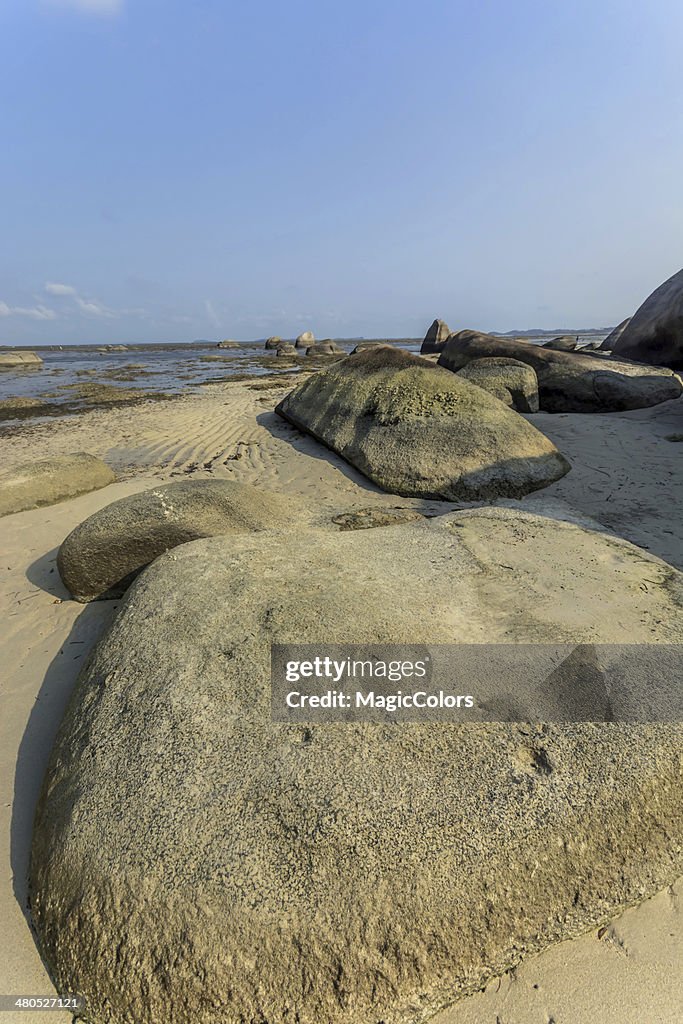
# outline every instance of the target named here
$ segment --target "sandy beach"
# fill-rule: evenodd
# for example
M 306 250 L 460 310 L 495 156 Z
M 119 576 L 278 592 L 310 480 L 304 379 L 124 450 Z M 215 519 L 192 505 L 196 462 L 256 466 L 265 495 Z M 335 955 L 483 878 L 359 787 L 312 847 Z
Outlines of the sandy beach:
M 463 505 L 404 498 L 382 492 L 340 458 L 275 416 L 272 409 L 288 388 L 243 382 L 207 386 L 200 395 L 144 404 L 132 409 L 107 409 L 44 424 L 27 425 L 2 441 L 5 468 L 35 459 L 83 450 L 101 457 L 114 469 L 119 481 L 107 488 L 52 506 L 7 516 L 2 520 L 0 613 L 5 624 L 1 644 L 3 713 L 1 726 L 2 850 L 0 989 L 4 993 L 49 994 L 52 988 L 33 941 L 26 914 L 26 880 L 33 812 L 53 739 L 80 666 L 117 609 L 117 601 L 103 601 L 84 606 L 70 600 L 55 568 L 56 550 L 68 532 L 91 513 L 120 497 L 177 479 L 229 478 L 303 499 L 314 518 L 325 522 L 338 513 L 369 508 L 414 509 L 431 517 Z M 596 932 L 549 949 L 434 1019 L 441 1024 L 587 1024 L 598 1018 L 606 1024 L 672 1024 L 680 1020 L 683 991 L 680 969 L 683 944 L 680 882 Z M 570 474 L 521 502 L 504 502 L 552 517 L 569 518 L 619 535 L 673 564 L 683 566 L 681 444 L 668 438 L 682 436 L 683 405 L 682 400 L 632 412 L 603 415 L 538 414 L 530 418 L 573 463 Z M 32 1021 L 68 1020 L 71 1015 L 34 1013 Z

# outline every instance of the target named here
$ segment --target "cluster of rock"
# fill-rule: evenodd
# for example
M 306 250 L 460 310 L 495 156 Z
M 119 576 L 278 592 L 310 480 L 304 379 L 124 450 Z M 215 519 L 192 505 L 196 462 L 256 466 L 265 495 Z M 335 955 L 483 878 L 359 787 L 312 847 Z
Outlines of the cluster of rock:
M 291 357 L 299 355 L 304 350 L 306 356 L 328 356 L 345 354 L 343 349 L 338 346 L 331 338 L 316 343 L 313 332 L 307 331 L 297 337 L 294 343 L 284 341 L 278 336 L 272 336 L 266 340 L 265 345 L 266 350 L 276 350 L 276 356 Z
M 129 350 L 127 346 L 120 344 L 107 344 L 109 345 L 99 346 L 96 350 L 101 353 L 126 352 Z
M 450 336 L 439 357 L 439 365 L 456 372 L 476 360 L 493 357 L 513 359 L 532 367 L 537 375 L 540 409 L 549 412 L 578 412 L 583 413 L 620 411 L 647 407 L 679 397 L 683 391 L 680 379 L 669 369 L 627 361 L 620 361 L 577 352 L 558 351 L 526 342 L 466 330 Z
M 43 359 L 32 351 L 12 350 L 0 351 L 0 369 L 5 368 L 18 368 L 22 367 L 33 368 L 43 365 Z
M 272 643 L 463 643 L 538 642 L 539 637 L 599 644 L 683 640 L 682 574 L 622 540 L 523 512 L 495 507 L 376 530 L 311 530 L 223 536 L 182 545 L 153 562 L 137 580 L 79 678 L 53 751 L 36 815 L 30 872 L 31 908 L 41 953 L 60 991 L 85 994 L 88 1019 L 103 1024 L 216 1021 L 321 1024 L 422 1021 L 549 944 L 579 935 L 672 882 L 683 871 L 681 725 L 638 726 L 575 721 L 570 694 L 557 693 L 559 724 L 354 724 L 291 726 L 272 721 L 270 655 Z M 475 387 L 432 367 L 432 375 L 471 390 Z
M 218 343 L 216 347 L 220 349 L 233 349 L 240 348 L 239 342 L 232 340 L 228 339 L 224 339 Z

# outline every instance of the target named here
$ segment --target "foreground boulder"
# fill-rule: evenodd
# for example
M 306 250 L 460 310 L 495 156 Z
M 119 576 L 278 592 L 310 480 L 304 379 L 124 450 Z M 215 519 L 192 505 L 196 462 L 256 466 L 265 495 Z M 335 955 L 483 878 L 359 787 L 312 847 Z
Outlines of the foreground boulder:
M 611 331 L 599 346 L 599 350 L 606 350 L 611 351 L 616 343 L 628 326 L 631 320 L 631 317 L 627 317 Z
M 0 351 L 0 368 L 33 367 L 33 368 L 43 365 L 43 359 L 35 353 L 31 351 Z
M 300 509 L 294 499 L 229 480 L 199 480 L 178 482 L 124 497 L 93 514 L 70 533 L 60 547 L 57 562 L 59 572 L 65 585 L 75 599 L 82 602 L 120 596 L 144 567 L 165 551 L 198 538 L 279 527 L 288 524 Z
M 295 344 L 297 348 L 307 348 L 315 343 L 315 337 L 312 331 L 305 331 L 296 338 Z
M 441 352 L 451 332 L 449 327 L 443 320 L 435 319 L 426 334 L 421 347 L 421 354 L 428 354 Z
M 655 290 L 638 309 L 618 338 L 613 341 L 612 352 L 616 355 L 678 370 L 683 369 L 683 271 L 682 269 Z
M 458 371 L 458 375 L 482 388 L 510 407 L 520 412 L 531 413 L 539 411 L 538 379 L 533 368 L 518 360 L 500 357 L 474 360 Z
M 112 470 L 101 459 L 86 453 L 76 453 L 20 465 L 7 472 L 0 474 L 0 516 L 53 504 L 106 486 L 114 482 L 116 478 Z
M 30 882 L 38 943 L 59 991 L 85 994 L 88 1019 L 103 1024 L 267 1022 L 271 1024 L 415 1024 L 537 951 L 587 931 L 672 882 L 683 871 L 681 725 L 373 723 L 299 726 L 271 721 L 270 643 L 480 643 L 576 640 L 594 644 L 681 641 L 680 573 L 631 544 L 572 525 L 502 508 L 451 514 L 430 522 L 355 532 L 302 531 L 283 540 L 274 534 L 216 538 L 185 545 L 159 559 L 139 578 L 79 679 L 53 751 L 35 821 Z
M 542 347 L 556 351 L 563 351 L 568 352 L 575 351 L 577 347 L 577 341 L 575 336 L 564 335 L 543 343 Z
M 524 419 L 478 387 L 414 355 L 386 346 L 350 356 L 303 382 L 276 407 L 276 412 L 338 453 L 382 489 L 396 494 L 456 500 L 478 500 L 500 496 L 519 497 L 557 480 L 569 470 L 569 465 L 549 440 Z
M 456 372 L 473 360 L 485 357 L 509 357 L 523 362 L 535 369 L 538 380 L 540 409 L 551 412 L 611 412 L 647 407 L 680 397 L 683 387 L 674 373 L 667 369 L 604 358 L 596 359 L 595 355 L 583 355 L 579 352 L 559 352 L 528 343 L 470 331 L 464 331 L 451 336 L 439 358 L 439 365 Z

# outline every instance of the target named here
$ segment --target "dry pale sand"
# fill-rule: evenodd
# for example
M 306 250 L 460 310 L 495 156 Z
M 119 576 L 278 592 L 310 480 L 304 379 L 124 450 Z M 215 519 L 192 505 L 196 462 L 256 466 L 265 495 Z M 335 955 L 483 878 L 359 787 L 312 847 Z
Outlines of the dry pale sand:
M 80 665 L 115 610 L 117 602 L 99 602 L 84 607 L 69 600 L 55 569 L 56 551 L 64 536 L 88 515 L 117 498 L 168 480 L 219 476 L 301 496 L 320 514 L 371 506 L 412 507 L 433 515 L 459 506 L 386 495 L 341 460 L 276 417 L 271 410 L 283 390 L 255 390 L 247 383 L 207 386 L 200 395 L 124 409 L 112 409 L 32 426 L 2 438 L 3 467 L 80 449 L 104 457 L 121 481 L 105 489 L 58 505 L 5 517 L 0 522 L 0 613 L 4 627 L 0 647 L 2 714 L 0 718 L 0 836 L 3 870 L 0 882 L 0 993 L 50 994 L 51 986 L 33 942 L 26 916 L 26 876 L 33 810 L 52 741 Z M 679 1024 L 683 1017 L 683 928 L 679 906 L 680 888 L 675 888 L 626 913 L 606 931 L 560 945 L 528 961 L 489 988 L 437 1017 L 438 1024 L 577 1024 Z M 683 434 L 683 401 L 611 416 L 537 414 L 531 420 L 552 438 L 574 466 L 563 480 L 525 499 L 524 507 L 551 515 L 569 511 L 613 531 L 678 566 L 683 566 L 683 474 L 683 444 L 666 438 Z M 54 1024 L 71 1019 L 69 1013 L 33 1013 L 29 1020 Z M 0 1021 L 18 1020 L 14 1014 L 0 1012 Z

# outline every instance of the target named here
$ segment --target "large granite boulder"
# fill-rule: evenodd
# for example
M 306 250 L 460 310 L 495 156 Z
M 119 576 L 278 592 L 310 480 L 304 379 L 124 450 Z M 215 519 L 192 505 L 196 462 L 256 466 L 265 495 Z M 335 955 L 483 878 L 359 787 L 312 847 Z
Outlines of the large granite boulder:
M 441 352 L 451 332 L 449 327 L 443 320 L 435 319 L 429 328 L 422 343 L 421 350 L 421 354 L 428 354 Z
M 556 351 L 561 351 L 568 352 L 575 351 L 577 347 L 577 340 L 575 336 L 564 335 L 552 339 L 544 343 L 542 347 Z
M 678 370 L 683 369 L 683 270 L 680 270 L 655 290 L 638 309 L 612 346 L 612 351 L 616 355 Z
M 80 677 L 54 747 L 35 821 L 30 878 L 32 914 L 42 955 L 60 992 L 83 993 L 89 1019 L 100 1024 L 174 1024 L 264 1022 L 271 1024 L 415 1024 L 550 944 L 581 934 L 670 883 L 683 871 L 681 725 L 380 723 L 283 725 L 271 718 L 270 647 L 272 642 L 429 644 L 518 642 L 660 643 L 682 638 L 681 573 L 625 542 L 572 525 L 506 509 L 482 509 L 415 524 L 355 532 L 302 531 L 283 540 L 275 534 L 213 538 L 184 545 L 157 560 L 138 579 Z
M 599 347 L 600 350 L 604 350 L 611 351 L 616 343 L 630 323 L 632 317 L 627 317 L 612 330 L 602 342 Z
M 35 353 L 31 351 L 23 351 L 19 350 L 13 351 L 4 351 L 0 350 L 0 369 L 5 368 L 19 368 L 23 367 L 30 368 L 36 368 L 43 365 L 43 359 Z
M 516 413 L 478 387 L 414 355 L 384 346 L 350 356 L 303 382 L 278 404 L 276 412 L 338 453 L 384 490 L 397 494 L 451 500 L 478 500 L 501 496 L 519 497 L 561 478 L 570 466 L 548 439 Z
M 520 412 L 529 413 L 537 412 L 539 408 L 538 381 L 534 369 L 525 363 L 515 359 L 499 357 L 474 360 L 458 371 L 458 375 L 489 392 L 508 406 Z
M 222 349 L 236 349 L 240 348 L 239 343 L 233 340 L 226 339 L 217 343 L 217 348 Z
M 116 478 L 110 467 L 100 459 L 90 454 L 81 452 L 20 465 L 11 470 L 0 474 L 0 516 L 53 504 L 106 486 L 114 482 Z
M 264 348 L 268 350 L 276 349 L 283 344 L 282 339 L 278 336 L 271 336 L 266 340 Z
M 475 359 L 487 357 L 504 357 L 516 359 L 534 368 L 538 379 L 540 408 L 549 412 L 577 412 L 586 413 L 619 411 L 647 407 L 680 397 L 683 387 L 675 373 L 661 367 L 645 366 L 637 363 L 597 357 L 593 354 L 583 355 L 579 352 L 559 352 L 528 343 L 470 331 L 464 331 L 451 336 L 439 358 L 439 365 L 456 372 Z
M 57 565 L 64 584 L 76 600 L 83 602 L 120 596 L 143 568 L 165 551 L 198 538 L 287 526 L 303 513 L 296 499 L 229 480 L 198 480 L 177 482 L 121 498 L 96 512 L 73 530 L 66 538 L 59 549 Z
M 303 348 L 305 349 L 315 344 L 315 337 L 312 331 L 305 331 L 296 338 L 295 344 L 297 348 Z

